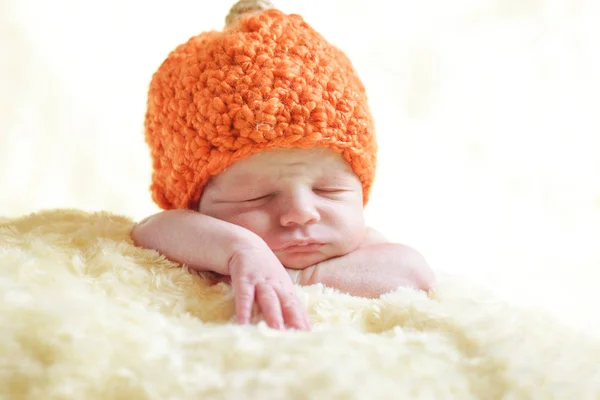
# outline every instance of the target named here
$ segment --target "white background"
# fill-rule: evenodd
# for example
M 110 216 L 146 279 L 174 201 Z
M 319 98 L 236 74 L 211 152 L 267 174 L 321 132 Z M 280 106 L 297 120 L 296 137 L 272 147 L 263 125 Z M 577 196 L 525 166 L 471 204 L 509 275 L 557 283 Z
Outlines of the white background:
M 378 174 L 367 214 L 369 222 L 391 238 L 414 246 L 424 254 L 435 270 L 457 274 L 490 287 L 505 298 L 520 304 L 544 306 L 580 328 L 599 328 L 600 292 L 600 55 L 600 2 L 593 0 L 498 0 L 348 1 L 281 1 L 277 4 L 282 11 L 300 13 L 314 27 L 351 57 L 367 88 L 381 146 Z M 220 29 L 231 2 L 190 0 L 136 2 L 123 0 L 85 1 L 0 0 L 0 216 L 11 217 L 50 208 L 73 208 L 111 211 L 138 219 L 157 211 L 149 196 L 150 162 L 142 131 L 146 92 L 152 73 L 176 45 L 205 30 Z

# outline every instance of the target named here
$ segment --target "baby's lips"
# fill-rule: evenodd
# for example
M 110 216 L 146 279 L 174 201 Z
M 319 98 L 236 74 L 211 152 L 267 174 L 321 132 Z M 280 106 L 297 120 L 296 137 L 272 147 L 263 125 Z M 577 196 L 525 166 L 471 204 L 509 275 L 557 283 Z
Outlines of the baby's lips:
M 282 245 L 273 250 L 275 251 L 284 252 L 294 250 L 299 250 L 303 248 L 307 250 L 320 247 L 324 245 L 325 243 L 321 241 L 313 239 L 302 239 L 298 240 L 294 240 L 286 242 Z

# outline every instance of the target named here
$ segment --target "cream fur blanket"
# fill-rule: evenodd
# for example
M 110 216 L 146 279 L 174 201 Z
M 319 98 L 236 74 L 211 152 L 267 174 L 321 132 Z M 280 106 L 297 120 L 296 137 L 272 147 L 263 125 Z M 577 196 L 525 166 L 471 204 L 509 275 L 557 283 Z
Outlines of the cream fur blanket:
M 242 327 L 231 323 L 233 301 L 229 287 L 190 273 L 150 251 L 134 248 L 128 236 L 132 220 L 107 213 L 93 214 L 68 210 L 55 210 L 0 222 L 0 399 L 308 399 L 600 399 L 600 346 L 597 338 L 586 337 L 546 317 L 510 307 L 484 293 L 450 280 L 443 280 L 434 298 L 404 289 L 375 300 L 355 298 L 317 286 L 298 289 L 315 325 L 311 333 L 272 331 L 263 324 Z

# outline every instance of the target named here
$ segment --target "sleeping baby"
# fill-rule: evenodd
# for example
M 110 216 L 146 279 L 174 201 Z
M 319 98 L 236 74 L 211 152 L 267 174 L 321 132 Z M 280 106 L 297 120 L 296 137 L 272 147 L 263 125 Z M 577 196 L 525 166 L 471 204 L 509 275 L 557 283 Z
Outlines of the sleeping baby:
M 373 229 L 366 226 L 363 213 L 374 177 L 377 147 L 373 123 L 363 85 L 345 54 L 327 42 L 298 15 L 287 15 L 261 1 L 241 1 L 232 8 L 223 31 L 202 33 L 173 50 L 154 75 L 150 85 L 145 123 L 145 135 L 153 159 L 152 198 L 164 211 L 145 219 L 133 228 L 132 237 L 136 245 L 156 250 L 169 259 L 199 271 L 212 271 L 230 280 L 235 296 L 237 322 L 244 324 L 250 321 L 253 305 L 258 305 L 267 324 L 273 328 L 311 329 L 306 309 L 295 293 L 295 285 L 322 284 L 356 296 L 376 297 L 403 286 L 428 291 L 434 285 L 434 277 L 422 256 L 412 248 L 388 241 Z

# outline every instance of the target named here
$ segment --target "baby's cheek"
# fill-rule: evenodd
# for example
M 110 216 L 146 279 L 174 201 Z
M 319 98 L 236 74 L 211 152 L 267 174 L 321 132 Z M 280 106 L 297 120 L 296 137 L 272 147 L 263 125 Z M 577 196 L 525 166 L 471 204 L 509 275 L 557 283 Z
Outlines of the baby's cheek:
M 241 226 L 255 233 L 264 239 L 268 231 L 271 224 L 271 219 L 270 215 L 262 210 L 252 210 L 230 216 L 227 221 L 234 224 Z
M 366 228 L 364 218 L 361 213 L 350 209 L 347 212 L 341 215 L 338 214 L 336 220 L 337 230 L 341 235 L 341 241 L 340 245 L 347 251 L 352 251 L 359 247 L 366 233 Z

